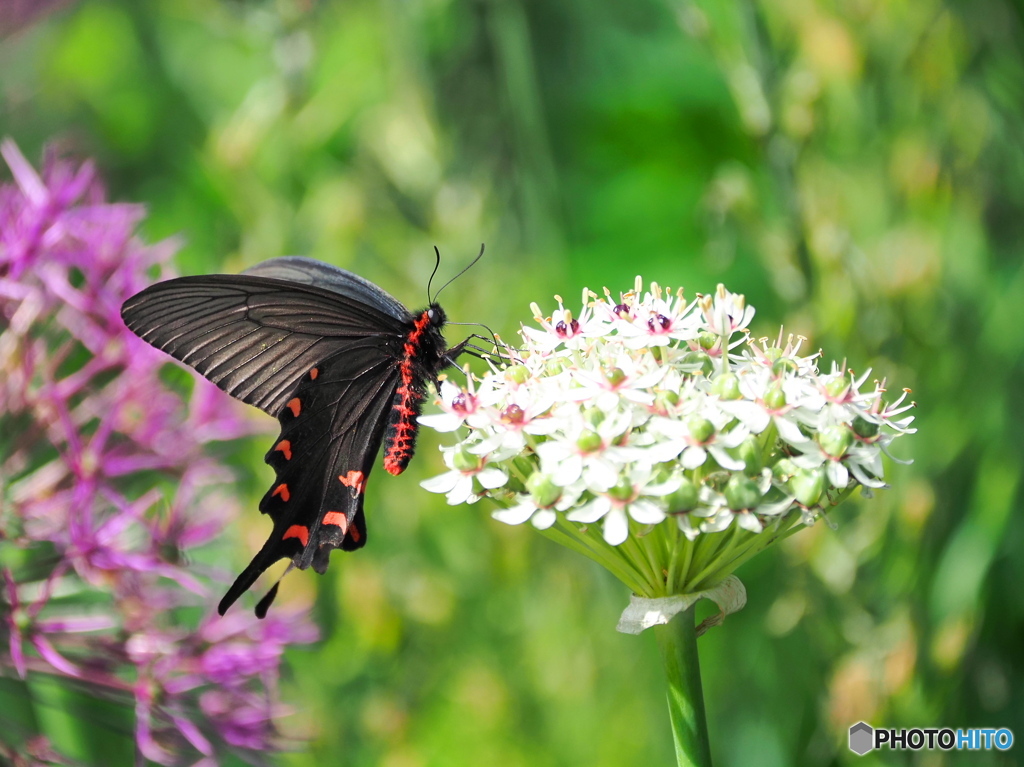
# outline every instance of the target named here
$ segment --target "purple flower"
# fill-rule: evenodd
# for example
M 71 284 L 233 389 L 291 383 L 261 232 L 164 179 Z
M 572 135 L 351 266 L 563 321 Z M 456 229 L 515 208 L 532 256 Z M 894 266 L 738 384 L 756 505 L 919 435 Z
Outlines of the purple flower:
M 185 758 L 212 766 L 226 746 L 263 751 L 274 749 L 275 681 L 285 646 L 315 639 L 314 629 L 298 617 L 279 614 L 260 622 L 248 615 L 206 619 L 200 626 L 179 623 L 177 607 L 210 605 L 211 586 L 204 575 L 186 566 L 188 549 L 212 542 L 238 509 L 229 487 L 234 477 L 205 452 L 205 443 L 248 435 L 255 428 L 216 387 L 200 378 L 188 400 L 160 380 L 164 359 L 125 328 L 119 315 L 121 303 L 147 285 L 154 270 L 168 277 L 175 242 L 146 245 L 134 233 L 145 212 L 140 206 L 107 203 L 91 163 L 77 165 L 48 156 L 40 176 L 9 140 L 0 147 L 16 183 L 0 186 L 0 433 L 14 435 L 13 447 L 0 455 L 0 538 L 26 550 L 28 566 L 3 568 L 0 595 L 0 663 L 23 677 L 36 671 L 72 678 L 132 701 L 136 715 L 136 742 L 140 755 L 159 764 L 178 764 Z

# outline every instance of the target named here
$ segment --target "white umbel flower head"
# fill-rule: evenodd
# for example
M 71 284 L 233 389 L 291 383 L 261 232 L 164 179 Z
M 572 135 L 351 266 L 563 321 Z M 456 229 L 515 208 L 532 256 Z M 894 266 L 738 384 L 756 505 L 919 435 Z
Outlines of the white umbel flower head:
M 646 292 L 639 277 L 633 289 L 614 299 L 584 290 L 582 310 L 574 314 L 559 297 L 551 317 L 532 304 L 538 328 L 524 327 L 521 348 L 504 347 L 483 376 L 467 374 L 464 387 L 445 380 L 439 396 L 440 414 L 421 417 L 422 425 L 459 436 L 458 444 L 443 449 L 449 471 L 422 484 L 429 491 L 445 493 L 453 506 L 487 496 L 501 506 L 492 516 L 508 524 L 527 523 L 603 564 L 641 596 L 658 597 L 699 591 L 718 583 L 754 553 L 819 518 L 858 488 L 885 488 L 883 459 L 895 438 L 914 431 L 905 394 L 887 404 L 884 381 L 864 389 L 869 376 L 833 365 L 826 374 L 818 371 L 819 354 L 800 356 L 801 338 L 751 341 L 748 328 L 755 310 L 720 284 L 714 294 L 686 300 L 682 291 L 665 291 L 654 282 Z M 719 544 L 699 545 L 703 536 L 725 536 Z

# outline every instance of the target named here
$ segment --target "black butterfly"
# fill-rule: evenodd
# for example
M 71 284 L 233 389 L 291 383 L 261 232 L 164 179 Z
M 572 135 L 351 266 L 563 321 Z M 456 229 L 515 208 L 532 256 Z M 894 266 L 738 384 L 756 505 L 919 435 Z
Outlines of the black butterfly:
M 355 550 L 367 543 L 363 505 L 366 482 L 383 441 L 385 470 L 396 475 L 404 470 L 413 454 L 419 412 L 428 381 L 437 383 L 437 375 L 467 349 L 469 338 L 448 350 L 441 331 L 447 317 L 437 302 L 414 314 L 379 287 L 350 272 L 304 257 L 282 257 L 263 262 L 239 275 L 215 275 L 177 278 L 156 284 L 127 300 L 120 311 L 127 327 L 145 341 L 190 366 L 231 395 L 278 418 L 282 433 L 264 459 L 276 470 L 276 479 L 259 504 L 275 523 L 269 539 L 221 600 L 218 610 L 221 615 L 277 560 L 290 557 L 295 567 L 325 573 L 332 549 Z M 277 593 L 276 583 L 255 609 L 263 617 Z

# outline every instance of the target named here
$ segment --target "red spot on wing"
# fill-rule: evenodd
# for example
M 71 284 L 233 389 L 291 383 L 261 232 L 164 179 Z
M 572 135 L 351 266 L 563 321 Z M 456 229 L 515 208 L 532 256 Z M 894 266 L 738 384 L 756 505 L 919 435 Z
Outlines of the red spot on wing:
M 316 380 L 316 377 L 317 379 L 319 373 L 318 368 L 315 367 L 310 370 L 309 375 L 311 380 Z
M 307 527 L 299 525 L 293 525 L 287 529 L 282 538 L 282 540 L 293 538 L 297 538 L 301 543 L 304 548 L 308 543 L 309 532 Z
M 357 527 L 353 527 L 347 531 L 349 536 L 353 542 L 357 542 L 361 539 L 361 535 Z
M 292 456 L 291 444 L 289 440 L 282 440 L 275 446 L 274 450 L 283 452 L 284 456 L 286 460 L 291 460 Z
M 301 409 L 301 403 L 300 399 L 296 397 L 290 400 L 286 405 L 287 408 L 291 410 L 292 414 L 296 417 L 300 415 Z
M 347 532 L 348 526 L 348 518 L 344 513 L 336 511 L 329 511 L 324 516 L 322 522 L 325 525 L 333 525 L 341 528 L 344 535 Z
M 290 491 L 287 484 L 282 483 L 276 487 L 271 496 L 280 496 L 284 502 L 288 502 L 290 499 Z
M 338 479 L 344 486 L 352 488 L 358 493 L 364 492 L 366 484 L 366 478 L 363 472 L 353 470 L 344 475 L 339 475 Z

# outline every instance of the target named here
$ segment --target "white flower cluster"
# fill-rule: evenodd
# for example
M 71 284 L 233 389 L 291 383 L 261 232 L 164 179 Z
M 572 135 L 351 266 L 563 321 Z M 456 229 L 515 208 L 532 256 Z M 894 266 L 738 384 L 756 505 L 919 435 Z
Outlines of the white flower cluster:
M 538 328 L 524 327 L 522 349 L 502 348 L 503 360 L 480 378 L 468 374 L 465 388 L 444 380 L 440 391 L 442 413 L 420 417 L 420 423 L 439 431 L 464 434 L 455 446 L 442 448 L 448 472 L 423 482 L 424 489 L 445 494 L 453 506 L 488 495 L 504 506 L 493 517 L 512 525 L 528 521 L 544 530 L 561 519 L 582 526 L 602 522 L 603 540 L 614 547 L 655 525 L 674 524 L 690 540 L 737 525 L 753 534 L 793 510 L 808 524 L 857 487 L 884 487 L 882 455 L 896 436 L 913 431 L 904 392 L 891 405 L 884 402 L 884 383 L 860 392 L 868 377 L 833 365 L 827 374 L 817 371 L 817 355 L 799 356 L 800 339 L 752 341 L 747 329 L 755 310 L 720 285 L 716 293 L 690 301 L 653 283 L 645 293 L 638 277 L 635 288 L 616 300 L 584 290 L 582 311 L 574 316 L 557 296 L 559 307 L 548 319 L 532 304 Z

